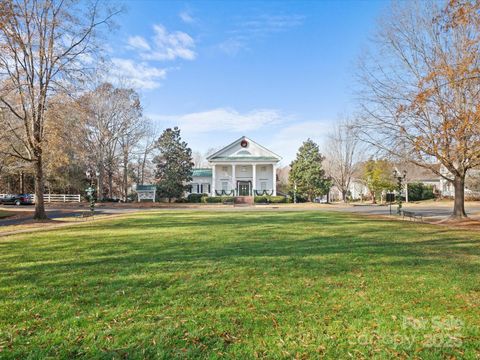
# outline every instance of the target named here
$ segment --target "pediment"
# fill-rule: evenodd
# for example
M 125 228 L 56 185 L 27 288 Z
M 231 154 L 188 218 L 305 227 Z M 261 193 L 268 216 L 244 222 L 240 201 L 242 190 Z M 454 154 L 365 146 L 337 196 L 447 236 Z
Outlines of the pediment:
M 208 157 L 207 160 L 211 162 L 222 161 L 268 161 L 277 162 L 281 160 L 281 157 L 273 152 L 252 140 L 244 136 L 241 137 L 230 144 L 218 151 Z

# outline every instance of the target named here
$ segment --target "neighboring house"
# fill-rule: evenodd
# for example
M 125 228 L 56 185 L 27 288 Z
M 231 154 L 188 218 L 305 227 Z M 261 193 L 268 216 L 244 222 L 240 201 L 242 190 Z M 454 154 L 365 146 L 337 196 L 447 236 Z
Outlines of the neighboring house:
M 276 195 L 276 167 L 281 157 L 257 143 L 247 137 L 243 136 L 220 150 L 209 156 L 207 159 L 211 168 L 194 169 L 192 175 L 193 179 L 190 185 L 191 193 L 203 193 L 212 196 L 230 195 L 231 196 L 249 196 L 266 194 L 271 195 Z

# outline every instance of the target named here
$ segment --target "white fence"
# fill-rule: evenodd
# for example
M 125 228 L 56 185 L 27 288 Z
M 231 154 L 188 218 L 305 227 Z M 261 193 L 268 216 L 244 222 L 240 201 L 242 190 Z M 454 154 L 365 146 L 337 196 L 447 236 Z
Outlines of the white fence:
M 63 203 L 70 202 L 79 202 L 81 201 L 81 197 L 79 194 L 75 195 L 69 194 L 44 194 L 44 201 L 48 203 L 57 202 L 65 202 Z M 0 194 L 0 198 L 8 196 L 8 194 Z M 35 194 L 34 197 L 35 199 Z
M 44 194 L 44 201 L 49 203 L 52 202 L 79 202 L 81 201 L 81 197 L 79 194 L 75 195 L 67 194 Z

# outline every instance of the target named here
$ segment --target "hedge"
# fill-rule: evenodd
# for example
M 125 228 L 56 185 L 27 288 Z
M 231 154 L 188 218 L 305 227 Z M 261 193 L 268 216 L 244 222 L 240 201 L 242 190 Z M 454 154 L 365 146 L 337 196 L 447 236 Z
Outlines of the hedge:
M 203 197 L 207 195 L 205 194 L 200 194 L 192 193 L 187 196 L 187 201 L 190 203 L 199 203 L 201 202 Z
M 234 197 L 228 196 L 203 196 L 201 200 L 202 202 L 207 203 L 222 203 L 227 201 L 230 202 L 230 201 L 233 202 L 234 201 Z
M 273 196 L 263 195 L 261 196 L 255 196 L 254 201 L 256 203 L 286 203 L 287 201 L 286 197 L 282 196 Z
M 432 199 L 436 196 L 434 196 L 433 187 L 430 185 L 426 185 L 422 183 L 409 183 L 408 186 L 408 196 L 410 201 L 418 201 L 423 200 Z

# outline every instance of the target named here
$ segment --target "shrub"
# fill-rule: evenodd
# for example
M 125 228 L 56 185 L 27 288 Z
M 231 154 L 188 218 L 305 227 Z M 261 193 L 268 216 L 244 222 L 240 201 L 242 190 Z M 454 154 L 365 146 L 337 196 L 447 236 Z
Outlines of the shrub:
M 282 196 L 275 196 L 263 195 L 261 196 L 255 196 L 254 201 L 256 203 L 286 203 L 287 201 L 286 197 Z
M 409 201 L 417 201 L 431 199 L 435 198 L 434 194 L 433 187 L 429 185 L 426 185 L 422 183 L 409 183 L 408 186 L 408 193 Z
M 208 196 L 205 194 L 198 194 L 192 193 L 187 196 L 187 202 L 192 203 L 199 203 L 201 202 L 203 197 Z
M 202 202 L 207 203 L 222 203 L 228 201 L 233 201 L 234 199 L 234 197 L 228 196 L 213 196 L 211 197 L 207 196 L 203 196 L 202 198 Z
M 297 203 L 303 203 L 308 201 L 308 198 L 305 196 L 299 193 L 296 194 L 296 199 Z M 294 192 L 292 191 L 291 190 L 288 194 L 288 202 L 294 203 Z

